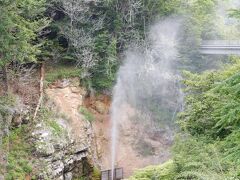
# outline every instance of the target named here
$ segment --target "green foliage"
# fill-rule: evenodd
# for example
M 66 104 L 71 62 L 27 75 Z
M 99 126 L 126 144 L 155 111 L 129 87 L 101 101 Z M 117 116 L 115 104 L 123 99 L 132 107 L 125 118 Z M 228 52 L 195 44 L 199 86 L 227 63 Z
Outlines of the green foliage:
M 55 81 L 59 79 L 78 77 L 80 77 L 81 73 L 81 70 L 78 68 L 72 66 L 60 65 L 59 66 L 55 66 L 51 67 L 46 71 L 45 80 L 47 84 L 49 83 L 53 83 Z
M 220 144 L 221 149 L 222 148 L 224 155 L 224 160 L 226 160 L 232 162 L 236 162 L 237 165 L 240 166 L 240 146 L 238 142 L 240 137 L 240 133 L 239 130 L 235 130 L 237 131 L 233 131 L 228 137 L 227 136 L 224 142 L 223 140 Z
M 240 133 L 239 129 L 240 125 L 239 112 L 240 106 L 239 102 L 240 77 L 239 71 L 240 67 L 240 62 L 239 58 L 233 58 L 232 63 L 225 65 L 222 69 L 215 71 L 208 71 L 201 74 L 195 74 L 188 72 L 184 72 L 185 78 L 183 81 L 185 93 L 185 109 L 179 116 L 179 124 L 182 130 L 175 140 L 175 144 L 173 148 L 173 158 L 171 171 L 166 174 L 172 177 L 168 179 L 192 179 L 215 180 L 236 179 L 240 179 L 240 148 L 239 143 Z M 136 179 L 153 179 L 152 177 L 162 173 L 166 171 L 166 168 L 156 172 L 151 171 L 147 173 L 146 168 L 137 173 L 138 175 Z
M 185 71 L 186 80 L 184 80 L 185 88 L 187 95 L 185 99 L 186 104 L 184 112 L 179 115 L 179 122 L 184 132 L 192 135 L 178 138 L 174 150 L 174 159 L 176 164 L 178 175 L 176 176 L 187 179 L 188 177 L 199 179 L 239 179 L 240 174 L 239 167 L 240 163 L 239 156 L 240 150 L 238 145 L 239 131 L 239 111 L 240 107 L 239 100 L 239 91 L 240 77 L 239 73 L 240 63 L 239 59 L 235 59 L 232 64 L 226 65 L 223 69 L 216 71 L 206 72 L 202 74 L 193 74 Z
M 57 124 L 56 118 L 59 117 L 59 114 L 55 114 L 54 112 L 47 108 L 41 108 L 38 116 L 38 119 L 40 119 L 46 123 L 47 127 L 51 128 L 53 134 L 57 136 L 60 136 L 64 134 L 65 132 L 62 126 L 58 123 Z M 60 115 L 61 117 L 64 115 Z M 63 118 L 65 118 L 64 116 Z
M 216 23 L 216 14 L 215 10 L 217 5 L 217 0 L 192 0 L 188 1 L 183 1 L 179 11 L 183 14 L 183 18 L 181 28 L 181 34 L 179 46 L 179 51 L 181 59 L 181 64 L 184 68 L 194 72 L 201 72 L 207 69 L 214 68 L 218 67 L 219 62 L 223 61 L 220 56 L 209 56 L 200 54 L 199 49 L 200 43 L 201 45 L 202 40 L 216 39 L 221 38 L 219 32 L 214 23 Z
M 115 0 L 107 1 L 104 0 L 93 3 L 89 3 L 89 5 L 82 3 L 81 5 L 89 9 L 78 16 L 81 16 L 81 22 L 77 19 L 71 18 L 71 13 L 65 13 L 65 17 L 55 22 L 51 27 L 58 27 L 58 34 L 56 38 L 63 35 L 68 39 L 68 45 L 67 50 L 68 56 L 75 60 L 78 67 L 82 69 L 82 80 L 88 89 L 92 89 L 99 91 L 107 89 L 111 89 L 116 78 L 116 74 L 119 64 L 119 55 L 133 43 L 131 42 L 140 43 L 145 37 L 148 25 L 152 24 L 157 18 L 176 12 L 179 7 L 180 0 L 171 0 L 167 1 L 163 0 L 139 0 L 130 1 L 122 0 L 124 1 Z M 63 2 L 68 0 L 52 0 L 53 4 L 52 6 L 56 6 L 56 1 L 59 6 L 64 4 Z M 97 28 L 95 28 L 99 20 L 103 24 Z M 94 61 L 94 63 L 89 63 L 87 60 Z M 92 17 L 87 19 L 84 17 Z
M 54 120 L 48 120 L 47 122 L 48 126 L 52 128 L 54 134 L 58 136 L 60 136 L 63 132 L 63 128 Z
M 89 178 L 85 176 L 80 176 L 82 177 L 75 178 L 72 180 L 87 180 Z
M 5 116 L 8 112 L 8 108 L 14 106 L 16 100 L 14 96 L 10 94 L 6 95 L 8 96 L 0 96 L 0 114 L 1 116 Z
M 3 143 L 1 148 L 4 150 L 7 157 L 6 175 L 6 179 L 8 180 L 19 179 L 25 179 L 28 174 L 29 176 L 32 171 L 31 152 L 32 148 L 28 141 L 26 136 L 27 132 L 28 131 L 26 127 L 23 126 L 19 128 L 12 131 L 11 132 L 8 136 L 3 139 Z M 0 173 L 4 173 L 5 172 L 1 170 L 5 170 L 1 168 L 0 172 Z
M 6 95 L 8 96 L 0 96 L 0 105 L 6 105 L 13 106 L 14 105 L 16 101 L 15 97 L 11 94 Z
M 94 166 L 92 176 L 92 180 L 101 180 L 101 173 L 99 169 L 95 167 Z
M 240 19 L 240 10 L 238 9 L 234 9 L 230 10 L 230 14 L 229 12 L 230 17 L 231 17 L 235 18 Z
M 25 1 L 17 0 L 11 0 L 9 1 L 0 1 L 0 20 L 1 18 L 0 27 L 0 66 L 3 66 L 8 63 L 14 61 L 22 62 L 31 61 L 36 61 L 36 57 L 40 52 L 39 44 L 36 40 L 37 36 L 37 32 L 39 32 L 42 27 L 46 25 L 48 21 L 44 18 L 42 13 L 45 11 L 44 5 L 46 0 L 35 1 L 37 0 L 23 0 Z
M 93 114 L 86 108 L 84 107 L 80 107 L 79 112 L 80 110 L 80 114 L 81 113 L 84 115 L 85 119 L 86 120 L 90 122 L 91 124 L 95 119 L 95 118 Z
M 155 180 L 153 179 L 169 180 L 174 179 L 174 166 L 173 161 L 170 160 L 162 165 L 156 166 L 150 166 L 146 168 L 142 169 L 136 171 L 133 176 L 128 179 L 130 180 Z
M 189 179 L 187 178 L 194 179 L 221 179 L 225 176 L 223 174 L 223 170 L 224 164 L 220 161 L 221 157 L 217 149 L 216 145 L 211 144 L 207 144 L 205 143 L 209 140 L 200 138 L 196 138 L 189 136 L 180 136 L 177 140 L 174 149 L 175 154 L 174 159 L 174 161 L 176 165 L 176 173 L 178 178 L 183 179 Z
M 212 137 L 224 137 L 230 133 L 234 130 L 239 127 L 239 109 L 238 111 L 240 105 L 238 101 L 239 95 L 239 86 L 240 76 L 238 72 L 239 70 L 239 60 L 230 66 L 229 65 L 223 70 L 217 71 L 207 72 L 201 75 L 193 74 L 185 71 L 186 80 L 183 81 L 186 87 L 185 90 L 188 94 L 185 100 L 186 104 L 186 108 L 184 112 L 180 115 L 180 122 L 183 128 L 188 130 L 192 134 L 202 134 L 209 135 Z
M 92 78 L 91 78 L 93 89 L 94 87 L 97 91 L 98 90 L 110 89 L 115 79 L 115 74 L 117 70 L 117 48 L 116 43 L 117 43 L 115 39 L 112 39 L 110 43 L 109 41 L 108 43 L 109 39 L 106 33 L 103 34 L 101 34 L 96 38 L 95 47 L 95 51 L 101 59 L 98 63 L 92 70 Z

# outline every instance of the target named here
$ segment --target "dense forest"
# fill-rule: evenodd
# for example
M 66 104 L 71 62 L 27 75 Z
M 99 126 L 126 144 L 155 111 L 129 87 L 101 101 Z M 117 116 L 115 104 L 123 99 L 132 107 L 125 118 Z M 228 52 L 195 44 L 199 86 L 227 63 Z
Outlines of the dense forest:
M 217 10 L 225 3 L 218 0 L 86 0 L 0 0 L 0 126 L 0 179 L 57 179 L 56 177 L 38 176 L 39 170 L 44 168 L 35 152 L 34 143 L 30 140 L 33 127 L 37 127 L 39 122 L 45 121 L 45 124 L 53 129 L 55 135 L 63 139 L 62 129 L 53 119 L 62 115 L 58 112 L 48 107 L 48 97 L 44 95 L 44 89 L 52 87 L 54 83 L 60 79 L 78 78 L 80 86 L 84 88 L 86 98 L 105 94 L 111 98 L 113 88 L 116 82 L 118 69 L 122 64 L 126 51 L 133 47 L 148 46 L 146 36 L 151 25 L 167 17 L 175 19 L 181 19 L 181 25 L 179 35 L 177 71 L 181 74 L 181 87 L 184 93 L 183 109 L 176 117 L 177 132 L 173 143 L 171 159 L 158 166 L 151 166 L 136 171 L 129 179 L 205 179 L 213 180 L 226 179 L 240 179 L 240 60 L 239 56 L 215 55 L 203 55 L 198 51 L 202 40 L 229 39 L 240 40 L 240 10 L 226 7 L 227 15 L 221 16 Z M 89 176 L 83 173 L 81 178 L 76 176 L 72 179 L 100 179 L 98 170 L 95 166 Z M 91 124 L 94 118 L 87 109 L 81 108 L 80 111 Z M 222 17 L 229 19 L 234 22 L 234 25 L 225 26 Z M 63 171 L 70 171 L 69 169 L 65 167 Z M 17 121 L 22 118 L 21 123 Z

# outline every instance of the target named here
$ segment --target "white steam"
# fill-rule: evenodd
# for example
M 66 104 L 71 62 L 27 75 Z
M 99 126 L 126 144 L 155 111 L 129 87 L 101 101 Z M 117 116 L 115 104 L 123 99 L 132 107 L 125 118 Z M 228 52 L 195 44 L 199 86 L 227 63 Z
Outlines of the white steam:
M 149 32 L 146 46 L 135 48 L 126 52 L 125 60 L 118 73 L 117 83 L 114 89 L 113 101 L 111 109 L 112 131 L 112 149 L 111 147 L 112 155 L 112 170 L 114 169 L 116 158 L 116 145 L 120 137 L 119 134 L 119 127 L 125 122 L 124 118 L 128 118 L 127 111 L 128 111 L 126 107 L 131 107 L 138 115 L 134 117 L 133 121 L 135 121 L 137 125 L 152 124 L 146 131 L 152 131 L 160 128 L 164 129 L 165 128 L 169 129 L 170 123 L 169 123 L 174 117 L 176 113 L 179 109 L 182 102 L 182 95 L 178 83 L 179 77 L 175 67 L 177 63 L 177 51 L 176 47 L 177 43 L 177 34 L 179 26 L 179 20 L 170 19 L 166 19 L 152 26 Z M 151 109 L 154 105 L 157 109 Z

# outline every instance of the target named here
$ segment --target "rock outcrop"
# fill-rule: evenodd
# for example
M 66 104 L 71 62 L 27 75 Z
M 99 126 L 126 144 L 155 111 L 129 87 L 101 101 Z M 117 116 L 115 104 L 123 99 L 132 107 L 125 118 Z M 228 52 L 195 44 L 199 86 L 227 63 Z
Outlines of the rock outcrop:
M 88 156 L 89 144 L 86 138 L 86 142 L 76 142 L 68 130 L 68 126 L 66 121 L 62 119 L 55 119 L 53 123 L 58 123 L 53 126 L 58 126 L 62 129 L 57 131 L 56 133 L 56 129 L 55 129 L 44 122 L 37 124 L 32 134 L 32 137 L 34 141 L 35 149 L 35 157 L 40 161 L 35 165 L 39 172 L 37 174 L 38 179 L 67 179 L 69 180 L 83 176 L 89 176 L 92 169 L 88 162 Z
M 21 127 L 24 123 L 28 128 L 29 132 L 26 133 L 27 140 L 33 148 L 30 159 L 33 171 L 28 175 L 29 177 L 33 176 L 37 179 L 42 180 L 52 179 L 57 180 L 70 180 L 82 177 L 87 177 L 87 179 L 91 179 L 92 168 L 94 158 L 93 145 L 94 134 L 90 122 L 86 121 L 83 116 L 79 111 L 79 109 L 83 104 L 84 97 L 87 93 L 86 90 L 80 87 L 78 78 L 74 78 L 67 80 L 59 80 L 49 88 L 45 90 L 45 93 L 48 97 L 47 101 L 44 101 L 44 108 L 38 112 L 38 116 L 34 122 L 30 119 L 31 110 L 32 106 L 24 104 L 20 95 L 14 107 L 3 109 L 5 113 L 3 118 L 2 112 L 0 110 L 0 143 L 1 145 L 2 138 L 10 133 L 11 129 L 15 129 Z M 5 164 L 6 159 L 0 148 L 0 161 Z
M 59 80 L 45 91 L 51 105 L 44 105 L 47 106 L 51 106 L 54 108 L 50 111 L 55 112 L 49 120 L 45 120 L 37 124 L 32 134 L 35 146 L 35 155 L 40 161 L 37 167 L 42 167 L 38 176 L 39 179 L 62 179 L 69 180 L 83 176 L 90 177 L 92 168 L 89 162 L 93 159 L 92 149 L 93 135 L 91 124 L 85 120 L 79 111 L 79 107 L 83 105 L 83 99 L 86 93 L 86 91 L 79 86 L 79 79 L 71 79 Z

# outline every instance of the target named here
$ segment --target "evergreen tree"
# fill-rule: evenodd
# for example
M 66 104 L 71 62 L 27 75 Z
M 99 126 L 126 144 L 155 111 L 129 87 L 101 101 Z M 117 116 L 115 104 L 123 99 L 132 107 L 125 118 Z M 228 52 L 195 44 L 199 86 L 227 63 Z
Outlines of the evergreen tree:
M 7 65 L 12 62 L 17 62 L 19 63 L 35 61 L 37 60 L 36 56 L 40 54 L 40 44 L 37 40 L 38 32 L 42 30 L 48 22 L 46 18 L 43 18 L 43 13 L 45 10 L 44 5 L 46 0 L 1 0 L 0 3 L 0 56 L 0 67 L 2 67 L 4 79 L 7 87 Z

